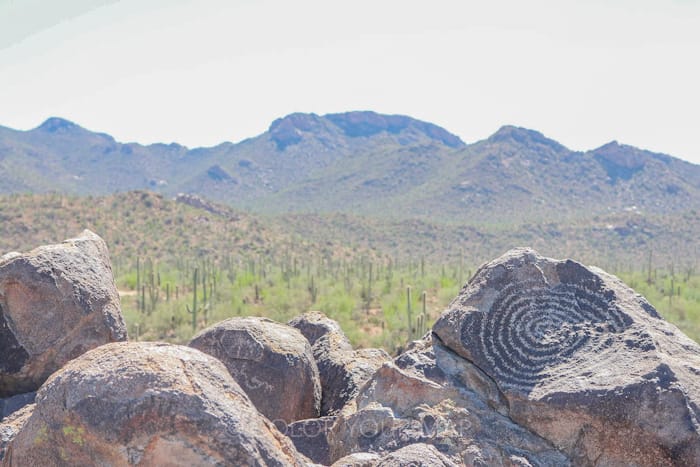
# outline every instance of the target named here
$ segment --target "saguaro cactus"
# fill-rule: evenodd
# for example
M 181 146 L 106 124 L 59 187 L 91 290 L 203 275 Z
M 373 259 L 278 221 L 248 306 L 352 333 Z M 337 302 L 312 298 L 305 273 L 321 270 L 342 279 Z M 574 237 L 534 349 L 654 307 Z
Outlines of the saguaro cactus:
M 407 315 L 408 331 L 408 335 L 410 341 L 413 336 L 413 330 L 412 311 L 411 288 L 409 285 L 406 290 L 407 294 Z
M 187 311 L 192 315 L 192 326 L 194 332 L 197 328 L 197 315 L 198 311 L 197 306 L 197 294 L 198 272 L 198 268 L 195 268 L 193 275 L 193 306 L 191 310 L 186 304 Z

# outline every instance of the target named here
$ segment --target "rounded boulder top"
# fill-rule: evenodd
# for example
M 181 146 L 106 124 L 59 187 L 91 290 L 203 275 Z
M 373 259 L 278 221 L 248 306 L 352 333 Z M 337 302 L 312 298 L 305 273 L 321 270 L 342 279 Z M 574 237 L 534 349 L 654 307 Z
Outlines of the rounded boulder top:
M 126 340 L 127 334 L 121 311 L 118 293 L 115 285 L 107 247 L 101 237 L 86 229 L 81 235 L 58 244 L 39 247 L 26 253 L 9 253 L 0 258 L 0 341 L 4 350 L 0 356 L 0 398 L 36 390 L 50 375 L 70 360 L 93 348 L 106 343 Z
M 318 417 L 320 412 L 321 388 L 318 371 L 309 342 L 297 329 L 265 318 L 254 317 L 230 318 L 200 332 L 188 344 L 222 361 L 230 373 L 246 392 L 260 412 L 272 420 L 287 423 L 302 419 Z
M 272 424 L 258 413 L 246 395 L 219 361 L 195 349 L 164 343 L 124 343 L 106 344 L 70 362 L 60 371 L 54 374 L 39 391 L 35 410 L 10 445 L 3 465 L 296 465 L 305 465 L 305 460 Z

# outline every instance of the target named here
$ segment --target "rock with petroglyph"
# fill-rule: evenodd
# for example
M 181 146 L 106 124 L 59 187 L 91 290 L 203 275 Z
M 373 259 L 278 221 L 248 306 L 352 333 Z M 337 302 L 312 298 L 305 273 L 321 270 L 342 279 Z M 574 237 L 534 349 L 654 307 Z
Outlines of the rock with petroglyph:
M 481 267 L 434 326 L 433 331 L 445 346 L 479 369 L 492 380 L 508 403 L 508 414 L 512 420 L 538 434 L 566 453 L 576 465 L 696 465 L 700 459 L 700 347 L 660 317 L 647 301 L 616 278 L 596 268 L 589 268 L 570 260 L 555 260 L 543 257 L 530 249 L 516 249 Z
M 195 349 L 167 343 L 108 343 L 70 362 L 46 382 L 37 394 L 36 406 L 9 446 L 2 466 L 51 465 L 200 465 L 305 466 L 309 461 L 295 450 L 291 442 L 257 411 L 246 394 L 233 379 L 221 362 Z
M 318 371 L 309 342 L 297 329 L 265 318 L 248 317 L 246 318 L 233 318 L 223 321 L 200 332 L 192 339 L 189 345 L 221 360 L 233 377 L 248 395 L 260 412 L 271 420 L 287 423 L 320 416 L 321 388 Z
M 312 311 L 299 316 L 291 320 L 288 324 L 298 329 L 312 344 L 313 354 L 319 370 L 322 389 L 321 415 L 336 415 L 346 404 L 356 396 L 360 388 L 374 373 L 380 366 L 392 358 L 382 349 L 360 349 L 354 350 L 337 322 L 327 317 L 322 312 Z
M 385 363 L 361 389 L 357 397 L 342 410 L 328 435 L 332 462 L 357 452 L 373 452 L 383 455 L 411 445 L 421 443 L 433 446 L 450 462 L 460 465 L 517 465 L 518 459 L 525 459 L 533 465 L 544 466 L 569 466 L 569 459 L 549 443 L 529 430 L 514 423 L 507 415 L 508 408 L 495 384 L 476 367 L 430 338 L 414 342 L 411 348 L 392 362 Z
M 0 258 L 0 387 L 0 398 L 36 390 L 50 375 L 70 360 L 91 349 L 106 343 L 127 340 L 126 328 L 121 314 L 119 297 L 115 286 L 107 247 L 99 236 L 86 230 L 80 236 L 55 245 L 42 246 L 26 253 L 9 253 Z

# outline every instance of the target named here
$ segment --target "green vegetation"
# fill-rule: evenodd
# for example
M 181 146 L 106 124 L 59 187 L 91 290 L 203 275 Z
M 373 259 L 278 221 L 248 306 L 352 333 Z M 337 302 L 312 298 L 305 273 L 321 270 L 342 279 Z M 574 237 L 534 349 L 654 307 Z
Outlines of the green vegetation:
M 187 342 L 194 333 L 212 323 L 234 316 L 258 315 L 284 322 L 305 311 L 318 309 L 339 322 L 355 346 L 382 347 L 394 353 L 409 341 L 421 337 L 460 290 L 460 264 L 430 265 L 422 259 L 401 263 L 390 261 L 374 263 L 363 257 L 347 261 L 311 256 L 303 257 L 290 255 L 273 262 L 263 257 L 253 260 L 214 264 L 207 260 L 180 263 L 180 269 L 169 266 L 156 266 L 157 275 L 162 278 L 156 292 L 156 300 L 133 289 L 135 272 L 131 271 L 118 278 L 118 285 L 122 292 L 122 305 L 132 338 L 178 342 Z M 648 299 L 666 319 L 677 325 L 691 338 L 700 341 L 700 275 L 687 267 L 682 273 L 655 270 L 650 278 L 648 272 L 619 272 L 621 279 Z M 204 272 L 198 282 L 193 282 L 201 267 Z
M 571 257 L 586 264 L 595 264 L 618 276 L 650 300 L 660 313 L 695 339 L 700 341 L 700 277 L 697 273 L 697 241 L 684 239 L 700 229 L 700 216 L 691 212 L 679 217 L 642 218 L 639 214 L 598 219 L 589 224 L 533 225 L 481 232 L 472 228 L 442 226 L 421 221 L 381 221 L 347 215 L 293 215 L 261 217 L 217 206 L 211 211 L 176 202 L 149 192 L 131 192 L 109 196 L 84 198 L 54 194 L 0 196 L 0 252 L 22 251 L 77 235 L 84 227 L 95 231 L 107 241 L 131 339 L 184 342 L 207 325 L 232 316 L 259 315 L 282 321 L 315 308 L 338 320 L 356 346 L 381 346 L 392 352 L 426 332 L 478 265 L 517 245 L 530 245 L 549 257 Z
M 700 277 L 693 267 L 686 267 L 681 271 L 674 269 L 661 271 L 653 270 L 650 275 L 648 271 L 642 272 L 620 273 L 620 278 L 648 300 L 664 318 L 678 326 L 684 333 L 697 342 L 700 342 Z
M 153 275 L 159 278 L 154 293 L 143 293 L 147 286 L 141 285 L 141 293 L 136 287 L 136 276 L 141 264 L 152 264 L 150 260 L 136 259 L 116 281 L 122 294 L 122 306 L 131 338 L 185 342 L 195 333 L 212 323 L 234 316 L 259 315 L 283 322 L 310 309 L 320 310 L 339 322 L 355 345 L 381 347 L 395 352 L 409 340 L 419 338 L 428 328 L 458 291 L 459 264 L 431 267 L 422 260 L 399 263 L 386 259 L 376 262 L 364 256 L 345 261 L 307 253 L 303 256 L 289 253 L 275 260 L 263 257 L 215 262 L 208 258 L 182 262 L 177 265 L 154 265 Z M 410 290 L 421 291 L 411 295 Z

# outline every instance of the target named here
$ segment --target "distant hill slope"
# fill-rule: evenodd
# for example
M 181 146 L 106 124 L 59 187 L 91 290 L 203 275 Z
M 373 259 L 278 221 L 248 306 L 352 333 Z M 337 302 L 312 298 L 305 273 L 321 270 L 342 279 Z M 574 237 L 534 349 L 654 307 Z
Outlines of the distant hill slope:
M 653 253 L 654 267 L 675 267 L 677 272 L 696 267 L 700 252 L 696 234 L 700 229 L 700 213 L 648 216 L 627 212 L 571 222 L 521 223 L 507 226 L 477 227 L 445 224 L 413 219 L 390 221 L 346 214 L 290 214 L 275 216 L 248 214 L 192 196 L 181 196 L 174 200 L 152 192 L 136 191 L 88 198 L 58 194 L 0 195 L 0 256 L 10 251 L 24 251 L 41 244 L 54 243 L 89 228 L 104 238 L 117 265 L 134 260 L 137 255 L 172 264 L 204 256 L 223 260 L 228 257 L 275 258 L 294 256 L 351 260 L 366 256 L 418 263 L 422 257 L 430 264 L 466 264 L 475 266 L 517 246 L 531 246 L 551 256 L 569 257 L 613 271 L 647 270 L 649 252 Z
M 144 188 L 172 196 L 180 192 L 197 194 L 239 208 L 268 213 L 308 213 L 339 212 L 397 219 L 418 218 L 445 223 L 490 226 L 533 221 L 542 222 L 635 212 L 647 215 L 666 215 L 700 209 L 700 166 L 614 142 L 588 152 L 574 152 L 535 131 L 505 126 L 487 139 L 468 145 L 439 126 L 406 117 L 363 112 L 322 115 L 296 113 L 274 121 L 267 132 L 236 144 L 224 143 L 215 147 L 190 149 L 176 144 L 143 145 L 118 143 L 111 136 L 92 132 L 65 120 L 53 117 L 31 131 L 19 131 L 0 127 L 0 192 L 57 192 L 75 194 L 106 194 Z

